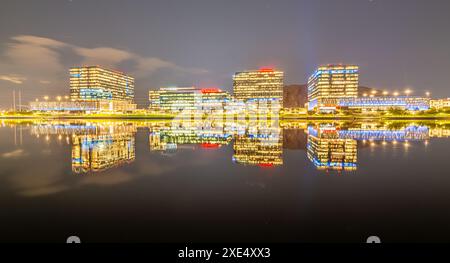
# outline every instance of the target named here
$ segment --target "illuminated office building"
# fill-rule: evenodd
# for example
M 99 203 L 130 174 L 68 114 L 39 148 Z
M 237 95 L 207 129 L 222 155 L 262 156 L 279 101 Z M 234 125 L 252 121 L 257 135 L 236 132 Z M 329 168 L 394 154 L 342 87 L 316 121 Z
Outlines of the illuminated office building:
M 441 109 L 445 108 L 450 109 L 450 98 L 447 98 L 443 99 L 438 99 L 430 100 L 430 104 L 431 108 L 440 109 Z
M 99 66 L 86 66 L 82 67 L 70 68 L 70 97 L 72 101 L 80 101 L 87 102 L 91 101 L 96 102 L 100 102 L 103 104 L 99 108 L 103 111 L 123 111 L 134 110 L 137 106 L 133 104 L 134 96 L 134 78 L 123 73 L 103 68 Z
M 336 110 L 340 99 L 349 98 L 356 98 L 358 94 L 359 78 L 359 73 L 358 66 L 350 65 L 329 65 L 320 67 L 308 78 L 308 110 L 315 110 L 332 112 Z
M 177 113 L 183 111 L 189 111 L 200 110 L 208 108 L 224 108 L 225 105 L 231 98 L 228 92 L 215 88 L 178 87 L 170 87 L 166 88 L 161 88 L 158 90 L 153 90 L 149 91 L 150 110 L 155 111 L 159 111 L 173 113 Z
M 233 77 L 233 87 L 234 97 L 238 100 L 246 102 L 251 99 L 275 99 L 279 101 L 281 108 L 282 106 L 283 97 L 284 77 L 284 73 L 281 71 L 276 71 L 272 69 L 260 69 L 260 70 L 240 72 L 235 73 Z
M 450 128 L 440 127 L 436 127 L 434 128 L 430 128 L 429 131 L 429 137 L 432 138 L 449 138 L 450 136 Z
M 133 133 L 119 133 L 117 134 L 85 135 L 74 135 L 72 138 L 72 170 L 76 173 L 99 172 L 115 167 L 135 161 L 135 138 Z
M 410 96 L 392 96 L 394 97 L 386 96 L 379 96 L 375 97 L 369 97 L 347 98 L 343 98 L 338 100 L 338 106 L 342 108 L 356 109 L 360 109 L 365 111 L 384 110 L 388 110 L 394 108 L 412 111 L 428 110 L 430 107 L 430 100 L 429 98 Z
M 90 101 L 35 101 L 29 103 L 31 111 L 52 112 L 91 112 L 99 110 L 99 106 L 98 102 Z
M 357 141 L 352 139 L 341 139 L 337 130 L 333 125 L 321 125 L 316 128 L 312 126 L 308 127 L 307 152 L 308 159 L 319 169 L 344 170 L 355 170 L 357 167 Z

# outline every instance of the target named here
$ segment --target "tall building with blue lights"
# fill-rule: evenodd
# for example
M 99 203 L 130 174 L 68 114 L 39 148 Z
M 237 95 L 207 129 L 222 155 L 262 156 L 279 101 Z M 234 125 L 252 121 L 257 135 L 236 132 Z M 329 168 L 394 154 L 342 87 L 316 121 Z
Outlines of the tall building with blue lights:
M 422 111 L 430 109 L 430 99 L 425 97 L 405 96 L 379 96 L 377 97 L 368 97 L 350 98 L 340 99 L 338 102 L 338 106 L 343 108 L 356 109 L 360 109 L 364 111 L 384 110 L 388 110 L 393 108 L 397 109 L 401 109 L 411 111 Z
M 134 78 L 118 71 L 111 70 L 98 66 L 84 66 L 82 67 L 75 67 L 70 69 L 70 96 L 72 101 L 99 101 L 103 100 L 132 102 L 134 99 Z
M 338 106 L 339 100 L 345 98 L 355 98 L 358 96 L 359 76 L 359 70 L 358 66 L 352 65 L 328 65 L 324 66 L 320 66 L 308 79 L 308 110 L 335 111 Z

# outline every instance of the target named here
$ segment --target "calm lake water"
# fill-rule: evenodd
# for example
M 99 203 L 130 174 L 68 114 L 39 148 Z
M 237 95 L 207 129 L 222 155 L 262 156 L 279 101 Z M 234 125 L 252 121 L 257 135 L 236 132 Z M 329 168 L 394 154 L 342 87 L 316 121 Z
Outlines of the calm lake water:
M 178 121 L 101 121 L 97 120 L 37 121 L 22 121 L 0 120 L 0 241 L 39 241 L 64 242 L 68 236 L 76 235 L 86 242 L 363 242 L 368 236 L 377 235 L 385 242 L 450 242 L 450 122 L 417 122 L 355 123 L 337 122 L 225 123 L 218 121 L 186 122 Z

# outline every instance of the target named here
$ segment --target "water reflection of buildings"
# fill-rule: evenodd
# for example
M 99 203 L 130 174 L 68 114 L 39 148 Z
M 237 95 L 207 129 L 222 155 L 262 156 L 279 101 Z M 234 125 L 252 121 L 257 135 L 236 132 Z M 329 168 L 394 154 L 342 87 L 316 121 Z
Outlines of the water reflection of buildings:
M 234 142 L 232 159 L 235 163 L 267 167 L 283 165 L 283 149 L 298 150 L 306 149 L 307 157 L 318 169 L 351 171 L 357 169 L 358 163 L 358 153 L 361 147 L 375 147 L 379 141 L 385 148 L 388 141 L 395 145 L 402 141 L 406 150 L 412 141 L 424 141 L 427 145 L 429 138 L 444 137 L 449 137 L 450 131 L 447 123 L 435 123 L 428 124 L 397 122 L 381 123 L 370 122 L 364 123 L 327 122 L 323 123 L 289 122 L 280 122 L 273 120 L 230 120 L 218 118 L 214 119 L 158 121 L 115 122 L 101 121 L 96 122 L 76 121 L 34 121 L 27 124 L 31 133 L 37 137 L 43 135 L 48 142 L 52 142 L 51 135 L 57 135 L 59 140 L 65 137 L 67 143 L 72 145 L 72 168 L 75 173 L 97 172 L 135 161 L 135 135 L 138 127 L 149 128 L 149 145 L 151 151 L 158 151 L 166 155 L 170 155 L 183 148 L 193 150 L 203 148 L 216 149 Z M 15 127 L 18 123 L 10 121 L 3 124 Z
M 213 149 L 230 144 L 234 137 L 233 149 L 234 149 L 233 161 L 243 164 L 258 165 L 266 167 L 283 164 L 282 155 L 282 147 L 283 143 L 282 134 L 282 130 L 278 124 L 267 121 L 255 123 L 246 121 L 238 122 L 223 122 L 215 121 L 174 121 L 170 126 L 152 127 L 150 131 L 149 142 L 151 151 L 161 151 L 165 154 L 169 154 L 173 153 L 182 146 L 193 145 L 194 147 Z
M 173 152 L 181 146 L 184 145 L 198 145 L 203 148 L 219 148 L 220 146 L 230 144 L 233 135 L 227 132 L 228 129 L 226 123 L 221 122 L 215 123 L 204 121 L 197 122 L 193 121 L 173 121 L 170 126 L 155 127 L 151 128 L 149 138 L 150 150 L 155 151 Z
M 405 127 L 393 128 L 389 128 L 388 126 L 371 123 L 365 123 L 350 125 L 350 127 L 341 127 L 341 125 L 332 123 L 319 124 L 308 126 L 307 153 L 308 157 L 314 164 L 317 168 L 322 169 L 347 170 L 355 170 L 357 167 L 358 141 L 368 141 L 373 142 L 377 141 L 388 142 L 403 142 L 428 140 L 430 137 L 430 130 L 427 126 L 411 124 Z
M 357 141 L 353 139 L 340 138 L 337 128 L 335 126 L 328 124 L 320 125 L 315 128 L 311 126 L 308 129 L 307 152 L 307 156 L 316 167 L 320 169 L 351 170 L 355 170 L 357 167 Z
M 338 132 L 340 138 L 349 138 L 357 140 L 383 141 L 399 141 L 420 140 L 424 140 L 429 139 L 429 128 L 425 126 L 413 126 L 408 126 L 402 129 L 396 130 L 389 130 L 384 127 L 376 129 L 370 129 L 370 130 L 355 128 L 350 128 L 347 130 L 341 130 Z
M 233 146 L 234 153 L 233 156 L 233 161 L 243 164 L 258 165 L 264 167 L 270 167 L 284 164 L 282 156 L 283 152 L 283 146 L 282 129 L 278 127 L 257 128 L 254 126 L 248 129 L 244 134 L 236 134 Z
M 60 123 L 37 124 L 32 126 L 31 133 L 37 135 L 44 135 L 48 137 L 50 135 L 71 135 L 72 145 L 72 171 L 76 173 L 98 172 L 135 161 L 135 141 L 136 125 L 124 123 L 74 123 L 62 122 Z
M 85 173 L 90 171 L 95 172 L 101 171 L 129 163 L 135 160 L 135 138 L 133 133 L 125 133 L 123 134 L 88 135 L 77 135 L 73 136 L 72 153 L 72 170 L 76 173 Z

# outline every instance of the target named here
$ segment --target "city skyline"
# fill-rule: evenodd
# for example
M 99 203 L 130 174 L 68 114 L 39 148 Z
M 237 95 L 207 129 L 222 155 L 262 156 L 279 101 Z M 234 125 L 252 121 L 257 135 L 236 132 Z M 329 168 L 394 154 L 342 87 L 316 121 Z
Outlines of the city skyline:
M 240 4 L 240 12 L 233 13 L 233 5 L 222 1 L 211 2 L 201 1 L 190 2 L 191 7 L 186 13 L 180 12 L 187 8 L 185 3 L 175 1 L 168 3 L 159 2 L 131 4 L 125 7 L 118 2 L 110 1 L 91 5 L 86 1 L 73 1 L 64 2 L 48 1 L 27 3 L 26 8 L 17 1 L 2 3 L 1 23 L 7 25 L 0 33 L 0 108 L 10 108 L 13 89 L 21 90 L 23 104 L 35 98 L 48 94 L 66 95 L 68 89 L 67 68 L 80 65 L 99 65 L 124 71 L 136 77 L 136 102 L 141 108 L 148 105 L 148 90 L 155 90 L 163 86 L 213 86 L 232 92 L 232 76 L 235 72 L 263 67 L 272 67 L 285 71 L 285 84 L 305 84 L 309 75 L 320 65 L 339 63 L 360 65 L 361 74 L 360 84 L 389 91 L 409 89 L 422 96 L 427 90 L 435 97 L 448 97 L 446 77 L 450 71 L 450 38 L 444 32 L 449 19 L 445 12 L 450 3 L 436 0 L 433 4 L 417 1 L 345 1 L 345 4 L 326 1 L 250 1 Z M 337 34 L 329 22 L 338 19 L 353 29 Z M 183 24 L 167 19 L 170 12 L 181 19 L 189 15 L 192 19 Z M 53 17 L 44 19 L 45 12 L 38 12 L 44 8 L 52 10 Z M 105 10 L 99 18 L 94 16 L 99 8 Z M 82 20 L 76 15 L 85 10 Z M 111 27 L 100 31 L 110 21 Z M 310 15 L 311 11 L 318 13 L 317 18 Z M 81 30 L 87 25 L 91 25 L 88 30 Z M 254 28 L 254 34 L 245 34 Z M 384 20 L 375 19 L 383 14 Z M 113 22 L 120 13 L 120 20 Z M 412 29 L 416 34 L 408 34 Z

